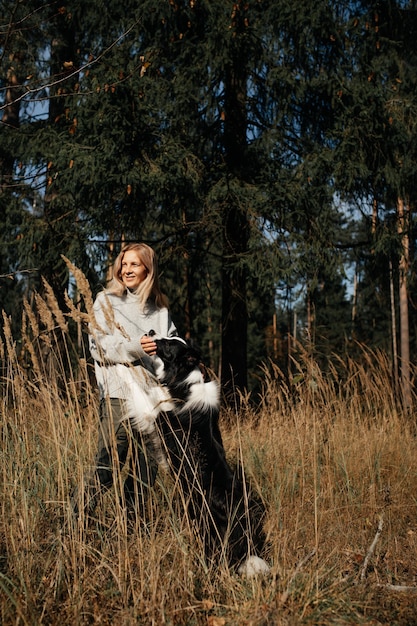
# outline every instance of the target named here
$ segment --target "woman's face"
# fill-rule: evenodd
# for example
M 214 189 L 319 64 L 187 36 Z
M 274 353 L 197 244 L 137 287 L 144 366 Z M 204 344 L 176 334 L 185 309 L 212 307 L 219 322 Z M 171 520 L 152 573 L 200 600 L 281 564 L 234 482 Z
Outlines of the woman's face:
M 143 264 L 137 251 L 133 250 L 129 250 L 124 253 L 122 260 L 121 273 L 121 279 L 123 283 L 128 289 L 132 291 L 136 290 L 146 277 L 148 273 L 147 269 Z

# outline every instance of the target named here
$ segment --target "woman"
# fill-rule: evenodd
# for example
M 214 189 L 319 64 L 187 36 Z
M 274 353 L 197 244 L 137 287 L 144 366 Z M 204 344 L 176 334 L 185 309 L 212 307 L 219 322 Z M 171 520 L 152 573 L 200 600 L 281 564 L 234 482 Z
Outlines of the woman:
M 98 450 L 94 475 L 88 486 L 85 504 L 86 511 L 91 513 L 95 508 L 99 495 L 114 484 L 114 469 L 122 469 L 129 459 L 129 467 L 123 488 L 122 505 L 132 513 L 142 513 L 147 491 L 156 479 L 157 464 L 152 455 L 152 447 L 149 441 L 131 428 L 129 420 L 125 420 L 124 403 L 126 392 L 125 382 L 118 374 L 121 364 L 154 374 L 154 356 L 156 352 L 156 344 L 147 334 L 151 329 L 161 336 L 177 336 L 177 330 L 171 319 L 166 296 L 160 291 L 157 260 L 154 250 L 144 243 L 135 243 L 124 246 L 114 263 L 112 281 L 107 289 L 99 293 L 94 303 L 95 323 L 91 325 L 90 350 L 95 363 L 95 370 L 100 400 L 100 417 Z M 118 472 L 117 482 L 121 479 Z

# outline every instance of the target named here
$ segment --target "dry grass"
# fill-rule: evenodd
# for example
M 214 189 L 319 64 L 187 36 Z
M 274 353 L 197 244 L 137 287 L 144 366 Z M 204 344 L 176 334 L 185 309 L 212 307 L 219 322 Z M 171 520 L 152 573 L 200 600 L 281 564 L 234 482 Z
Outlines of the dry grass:
M 85 359 L 75 357 L 67 335 L 67 322 L 55 312 L 53 318 L 45 312 L 53 297 L 25 306 L 25 350 L 18 351 L 4 317 L 4 341 L 1 345 L 2 375 L 0 471 L 2 475 L 0 536 L 0 620 L 3 625 L 155 624 L 220 625 L 319 624 L 414 624 L 417 611 L 417 517 L 416 513 L 417 449 L 414 417 L 400 414 L 392 397 L 388 364 L 382 355 L 368 354 L 362 365 L 348 362 L 344 385 L 338 384 L 336 371 L 325 377 L 305 360 L 291 390 L 274 367 L 265 370 L 264 393 L 257 411 L 247 402 L 239 416 L 232 414 L 222 416 L 225 445 L 231 462 L 244 459 L 244 470 L 263 498 L 267 508 L 268 559 L 272 565 L 272 576 L 265 580 L 246 581 L 224 567 L 216 567 L 205 561 L 178 502 L 173 479 L 161 475 L 149 503 L 147 518 L 132 531 L 111 491 L 88 528 L 72 519 L 68 497 L 74 485 L 82 483 L 85 472 L 94 459 L 97 422 L 97 403 Z

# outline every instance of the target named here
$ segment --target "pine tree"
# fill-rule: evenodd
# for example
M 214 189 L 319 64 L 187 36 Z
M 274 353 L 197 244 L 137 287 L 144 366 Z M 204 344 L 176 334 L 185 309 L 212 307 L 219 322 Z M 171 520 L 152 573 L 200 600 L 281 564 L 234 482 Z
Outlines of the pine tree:
M 21 307 L 21 300 L 26 284 L 34 275 L 32 263 L 26 264 L 20 253 L 24 215 L 28 208 L 33 197 L 30 184 L 31 179 L 24 166 L 19 149 L 20 137 L 24 132 L 23 128 L 32 104 L 30 96 L 24 99 L 26 77 L 31 76 L 35 65 L 35 50 L 39 44 L 37 33 L 36 3 L 28 2 L 23 5 L 17 2 L 5 0 L 2 4 L 0 10 L 1 37 L 0 42 L 1 111 L 0 140 L 0 241 L 2 250 L 0 260 L 0 308 L 7 314 L 12 315 L 12 323 L 14 331 L 20 327 L 19 311 Z
M 303 1 L 250 0 L 230 3 L 223 0 L 110 2 L 100 9 L 84 0 L 76 1 L 26 9 L 23 18 L 32 20 L 24 62 L 15 87 L 26 94 L 21 101 L 13 94 L 9 102 L 18 108 L 19 125 L 1 129 L 0 156 L 4 164 L 9 159 L 13 202 L 0 198 L 8 210 L 10 254 L 24 267 L 36 269 L 38 278 L 25 286 L 39 288 L 41 273 L 46 276 L 61 295 L 69 280 L 60 253 L 80 263 L 96 287 L 105 280 L 109 264 L 123 241 L 143 239 L 157 248 L 164 279 L 181 333 L 201 341 L 212 366 L 220 369 L 224 388 L 247 387 L 247 352 L 251 366 L 270 351 L 266 338 L 271 324 L 290 330 L 287 318 L 275 321 L 275 293 L 280 284 L 288 291 L 304 289 L 315 308 L 316 324 L 325 329 L 326 341 L 315 347 L 328 353 L 344 350 L 347 323 L 339 324 L 333 310 L 346 312 L 342 269 L 349 244 L 338 201 L 371 198 L 388 212 L 401 196 L 411 208 L 415 157 L 413 110 L 412 70 L 400 61 L 412 47 L 411 26 L 403 29 L 405 12 L 393 4 L 392 32 L 385 37 L 387 18 L 379 17 L 377 33 L 374 7 L 321 1 L 307 7 Z M 21 3 L 7 2 L 10 16 L 3 20 L 18 34 L 22 16 L 14 21 L 13 6 L 23 10 Z M 20 50 L 16 39 L 7 38 L 7 53 Z M 48 103 L 46 108 L 32 107 L 32 94 Z M 404 55 L 399 55 L 394 41 L 403 41 Z M 13 267 L 12 257 L 5 264 L 5 273 Z M 401 92 L 401 104 L 391 94 Z M 3 76 L 8 75 L 3 53 Z M 389 52 L 379 53 L 378 42 Z
M 391 263 L 397 259 L 399 264 L 401 321 L 400 330 L 402 349 L 401 355 L 405 406 L 410 406 L 409 343 L 408 302 L 407 285 L 409 274 L 409 220 L 405 219 L 414 203 L 414 193 L 416 178 L 416 97 L 417 61 L 416 50 L 417 16 L 414 8 L 405 8 L 404 3 L 388 2 L 363 2 L 360 14 L 352 16 L 347 33 L 346 59 L 351 68 L 340 88 L 337 108 L 339 112 L 339 130 L 334 134 L 337 139 L 335 175 L 338 186 L 342 189 L 346 197 L 378 208 L 378 213 L 373 212 L 373 221 L 380 220 L 385 227 L 373 229 L 373 235 L 384 232 L 391 221 L 383 218 L 396 213 L 396 207 L 405 207 L 405 211 L 398 211 L 396 221 L 392 221 L 391 238 L 398 242 L 394 245 L 400 253 L 395 259 L 385 256 Z M 379 277 L 379 285 L 386 284 L 388 303 L 389 263 L 384 263 L 386 277 Z M 372 254 L 381 249 L 386 238 L 379 242 L 373 236 L 370 240 Z M 389 306 L 384 315 L 389 320 Z

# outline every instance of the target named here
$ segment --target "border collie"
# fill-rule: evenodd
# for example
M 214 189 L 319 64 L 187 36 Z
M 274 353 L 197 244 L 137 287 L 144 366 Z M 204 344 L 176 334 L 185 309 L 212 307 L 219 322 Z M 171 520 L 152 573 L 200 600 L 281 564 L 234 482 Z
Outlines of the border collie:
M 237 567 L 239 574 L 249 577 L 270 572 L 267 563 L 256 554 L 262 550 L 264 542 L 262 527 L 264 510 L 260 502 L 250 494 L 249 487 L 228 464 L 219 427 L 220 390 L 218 382 L 214 380 L 206 382 L 200 368 L 201 362 L 200 352 L 180 338 L 154 338 L 157 348 L 157 360 L 156 375 L 163 389 L 169 393 L 169 397 L 162 404 L 158 419 L 159 427 L 172 470 L 180 481 L 190 517 L 194 520 L 203 539 L 208 556 L 225 555 L 230 565 Z

